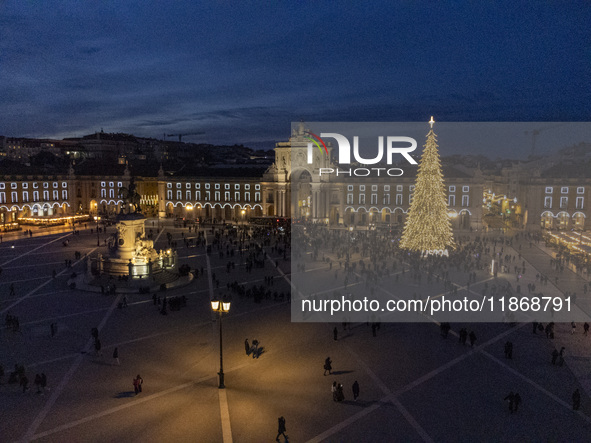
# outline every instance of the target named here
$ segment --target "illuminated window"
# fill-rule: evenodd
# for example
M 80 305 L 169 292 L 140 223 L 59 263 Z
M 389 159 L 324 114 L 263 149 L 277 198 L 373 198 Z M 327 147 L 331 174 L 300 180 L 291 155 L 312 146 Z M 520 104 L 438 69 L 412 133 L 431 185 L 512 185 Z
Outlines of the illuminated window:
M 403 190 L 403 185 L 397 185 L 396 187 L 396 191 L 398 192 L 402 192 Z
M 237 202 L 240 202 L 240 192 L 235 192 L 235 196 L 234 200 Z
M 114 182 L 109 182 L 109 187 L 114 187 Z
M 245 192 L 244 197 L 245 195 L 245 200 L 243 201 L 250 202 L 250 192 Z
M 205 201 L 210 201 L 210 191 L 206 191 L 205 197 Z
M 48 182 L 44 182 L 43 187 L 44 188 L 48 188 L 49 187 L 49 183 Z
M 67 190 L 62 190 L 62 198 L 63 200 L 67 200 L 68 196 L 67 198 Z
M 0 183 L 0 189 L 5 189 L 5 183 Z
M 167 199 L 172 200 L 173 196 L 172 190 L 167 190 Z
M 17 203 L 18 201 L 18 196 L 17 192 L 12 192 L 11 195 L 12 201 L 13 203 Z
M 240 189 L 240 185 L 239 184 L 235 184 L 235 190 L 239 190 Z
M 255 190 L 260 190 L 260 185 L 258 184 L 255 185 Z
M 347 194 L 347 204 L 353 204 L 354 202 L 354 197 L 352 193 L 348 193 L 350 194 Z
M 49 191 L 43 191 L 43 200 L 45 201 L 49 201 Z
M 250 184 L 245 184 L 244 186 L 245 190 L 250 190 Z
M 359 194 L 359 203 L 360 205 L 365 204 L 365 194 Z M 365 188 L 365 186 L 362 187 Z
M 261 200 L 261 193 L 259 192 L 255 192 L 255 202 L 260 202 Z
M 109 189 L 109 198 L 115 198 L 115 196 L 114 189 Z
M 353 191 L 353 185 L 348 185 L 348 191 Z
M 118 188 L 122 188 L 122 182 L 118 182 L 117 185 Z
M 568 197 L 561 197 L 560 200 L 560 208 L 566 208 L 568 204 Z
M 188 190 L 186 192 L 186 200 L 189 201 L 191 200 L 191 192 L 192 191 Z
M 553 188 L 551 187 L 546 187 L 545 189 L 545 193 L 547 194 L 551 194 L 553 192 Z
M 210 184 L 208 183 L 205 184 L 205 189 L 210 189 Z
M 37 189 L 38 187 L 38 183 L 34 182 L 32 186 L 33 186 L 34 189 Z
M 172 183 L 167 183 L 167 188 L 172 188 Z
M 377 204 L 377 194 L 371 194 L 371 204 Z
M 182 198 L 182 192 L 181 190 L 177 190 L 176 198 L 177 200 L 181 200 Z
M 6 197 L 5 192 L 0 192 L 0 203 L 6 203 Z
M 452 186 L 449 186 L 449 192 L 455 192 L 456 188 L 453 184 Z
M 230 184 L 226 183 L 224 187 L 224 189 L 228 190 L 229 188 L 230 190 Z
M 21 185 L 23 189 L 27 189 L 28 187 L 28 183 L 22 183 Z
M 101 198 L 106 198 L 106 189 L 101 189 Z
M 469 192 L 469 186 L 463 186 L 462 191 L 462 192 L 466 193 Z
M 101 182 L 101 187 L 105 187 L 106 182 L 105 184 L 105 182 Z
M 577 194 L 584 194 L 584 187 L 577 187 Z
M 190 183 L 186 183 L 186 189 L 191 189 L 191 184 Z
M 33 194 L 33 201 L 35 202 L 39 201 L 39 191 L 34 191 Z
M 448 198 L 448 206 L 455 206 L 455 195 L 449 195 Z
M 11 189 L 17 189 L 17 183 L 11 183 Z
M 231 197 L 230 196 L 230 192 L 226 191 L 224 194 L 224 199 L 226 202 L 230 201 Z
M 396 194 L 396 205 L 402 205 L 403 199 L 403 195 L 401 194 Z
M 468 207 L 469 205 L 469 196 L 467 195 L 463 195 L 462 198 L 462 207 Z
M 576 209 L 584 209 L 583 205 L 584 203 L 584 197 L 576 197 Z
M 22 196 L 23 194 L 23 202 L 28 202 L 29 200 L 29 198 L 28 191 L 23 191 Z
M 67 183 L 66 182 L 62 182 L 62 188 L 67 188 Z
M 384 187 L 384 191 L 390 191 L 390 185 L 385 185 Z
M 359 188 L 360 191 L 365 191 L 365 185 L 360 185 Z
M 183 186 L 182 185 L 181 183 L 176 183 L 176 188 L 179 189 Z
M 414 191 L 415 187 L 415 185 L 410 185 L 409 187 L 409 191 L 412 192 Z
M 196 191 L 196 200 L 201 200 L 201 195 L 200 191 Z
M 564 194 L 568 194 L 568 189 L 570 188 L 566 187 L 561 187 L 561 193 Z
M 220 189 L 220 184 L 215 183 L 217 184 L 215 184 L 215 189 Z
M 215 201 L 220 201 L 220 193 L 219 191 L 215 191 Z M 215 185 L 218 186 L 219 188 L 219 185 Z
M 59 200 L 59 191 L 55 190 L 53 192 L 53 200 L 55 201 Z
M 383 204 L 386 205 L 390 205 L 390 194 L 384 194 L 383 200 Z

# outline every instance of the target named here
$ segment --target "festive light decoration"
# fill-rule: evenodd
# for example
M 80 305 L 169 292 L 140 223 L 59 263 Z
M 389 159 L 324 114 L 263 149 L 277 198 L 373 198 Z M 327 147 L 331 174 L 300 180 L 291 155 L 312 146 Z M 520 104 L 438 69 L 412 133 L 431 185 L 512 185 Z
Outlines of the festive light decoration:
M 445 190 L 436 136 L 432 128 L 434 123 L 432 116 L 429 124 L 431 125 L 419 164 L 413 195 L 400 244 L 401 248 L 413 251 L 421 251 L 423 256 L 434 254 L 447 255 L 447 249 L 455 247 L 449 214 L 447 208 Z

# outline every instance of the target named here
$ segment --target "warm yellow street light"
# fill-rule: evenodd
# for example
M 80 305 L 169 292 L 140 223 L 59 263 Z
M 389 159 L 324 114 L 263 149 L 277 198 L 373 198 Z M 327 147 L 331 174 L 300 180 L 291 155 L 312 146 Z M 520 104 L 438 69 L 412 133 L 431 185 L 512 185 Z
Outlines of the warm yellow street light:
M 210 301 L 213 312 L 218 312 L 219 316 L 220 344 L 220 370 L 218 374 L 219 376 L 219 389 L 225 389 L 224 381 L 223 362 L 222 339 L 222 314 L 229 312 L 230 308 L 230 301 L 224 301 L 220 302 L 217 298 Z

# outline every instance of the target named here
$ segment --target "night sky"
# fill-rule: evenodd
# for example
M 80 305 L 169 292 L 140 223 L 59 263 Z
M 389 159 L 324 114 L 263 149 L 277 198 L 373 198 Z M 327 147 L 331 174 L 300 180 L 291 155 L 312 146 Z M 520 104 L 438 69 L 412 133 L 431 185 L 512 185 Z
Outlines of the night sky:
M 205 132 L 202 136 L 187 136 L 184 141 L 250 145 L 269 148 L 289 136 L 291 121 L 428 121 L 432 114 L 437 121 L 590 121 L 591 109 L 591 2 L 445 2 L 377 1 L 367 2 L 103 1 L 13 1 L 0 2 L 0 134 L 9 136 L 58 137 L 79 136 L 101 130 L 161 138 L 165 134 Z

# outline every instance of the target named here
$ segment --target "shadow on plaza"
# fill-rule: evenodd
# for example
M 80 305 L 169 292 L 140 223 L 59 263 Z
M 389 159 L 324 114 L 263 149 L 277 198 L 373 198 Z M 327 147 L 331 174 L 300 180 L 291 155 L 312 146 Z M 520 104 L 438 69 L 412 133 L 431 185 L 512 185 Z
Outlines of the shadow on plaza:
M 262 345 L 261 347 L 259 347 L 255 350 L 253 350 L 246 355 L 248 356 L 252 356 L 254 360 L 254 358 L 258 359 L 261 355 L 265 353 L 265 349 Z
M 343 370 L 339 371 L 332 371 L 330 375 L 339 375 L 346 374 L 354 372 L 355 371 L 349 370 Z
M 122 391 L 115 395 L 114 398 L 128 398 L 135 397 L 136 395 L 134 391 Z

